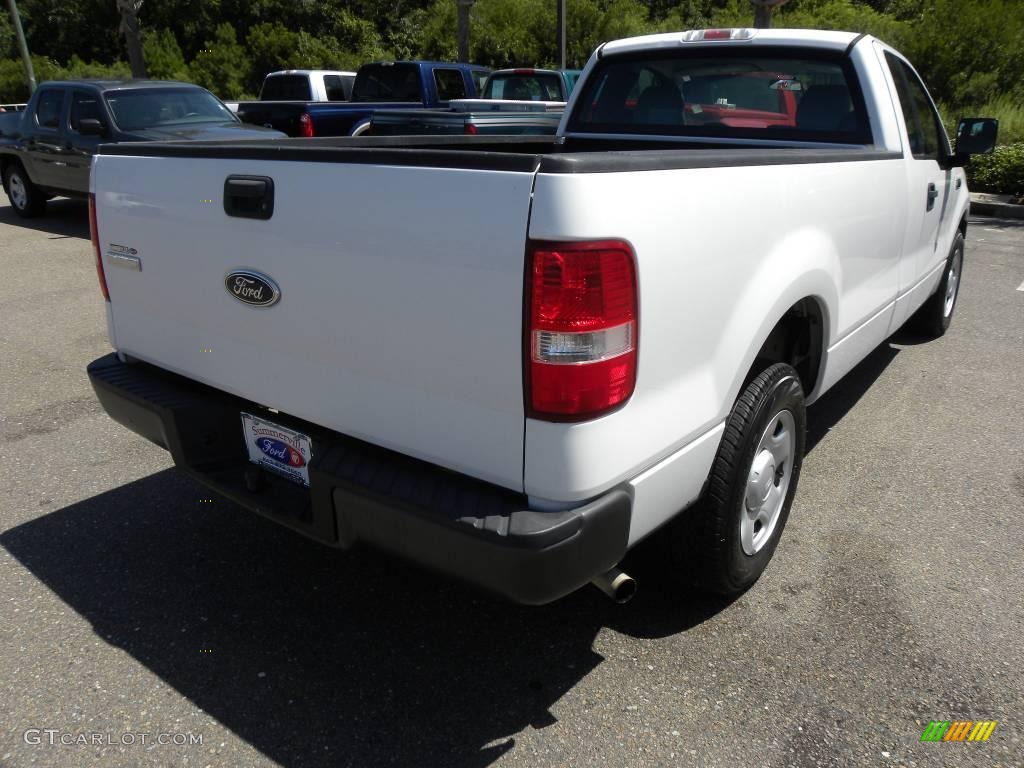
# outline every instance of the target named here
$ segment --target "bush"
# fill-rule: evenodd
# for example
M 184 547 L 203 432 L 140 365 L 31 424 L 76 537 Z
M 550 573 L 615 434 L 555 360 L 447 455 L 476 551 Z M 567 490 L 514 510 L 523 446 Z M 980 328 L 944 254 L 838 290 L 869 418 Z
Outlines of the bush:
M 192 81 L 206 88 L 224 100 L 247 98 L 246 85 L 252 66 L 245 48 L 238 44 L 234 29 L 229 23 L 223 23 L 216 28 L 214 39 L 206 41 L 206 47 L 202 49 L 189 66 L 189 71 Z
M 49 80 L 59 80 L 93 78 L 117 79 L 130 76 L 130 70 L 127 64 L 119 61 L 109 64 L 86 62 L 74 55 L 65 67 L 42 56 L 33 56 L 32 61 L 36 82 L 40 84 Z M 0 103 L 22 103 L 29 99 L 29 91 L 23 66 L 20 58 L 0 59 Z
M 146 32 L 143 39 L 144 56 L 147 68 L 148 76 L 155 79 L 176 80 L 188 80 L 188 69 L 181 49 L 173 33 L 167 29 L 160 29 Z
M 980 191 L 1024 196 L 1024 142 L 1009 145 L 999 146 L 992 155 L 977 156 L 973 158 L 968 170 L 969 182 L 973 191 Z

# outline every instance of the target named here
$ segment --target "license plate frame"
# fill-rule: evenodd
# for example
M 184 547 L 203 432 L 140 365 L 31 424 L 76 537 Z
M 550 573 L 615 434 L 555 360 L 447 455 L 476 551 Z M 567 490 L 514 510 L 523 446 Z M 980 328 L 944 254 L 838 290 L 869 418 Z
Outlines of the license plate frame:
M 309 487 L 309 464 L 312 458 L 312 440 L 308 435 L 257 415 L 242 411 L 240 414 L 242 423 L 243 437 L 246 447 L 249 461 L 302 486 Z

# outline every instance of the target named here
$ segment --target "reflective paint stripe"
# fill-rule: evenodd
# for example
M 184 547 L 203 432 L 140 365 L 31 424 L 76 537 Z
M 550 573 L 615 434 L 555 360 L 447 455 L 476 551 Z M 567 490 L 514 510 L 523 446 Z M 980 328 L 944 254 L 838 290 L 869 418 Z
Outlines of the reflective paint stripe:
M 967 735 L 973 723 L 972 721 L 955 721 L 945 735 L 944 741 L 962 741 Z
M 968 739 L 970 741 L 987 741 L 998 721 L 980 721 L 975 726 Z
M 949 721 L 931 721 L 925 730 L 921 737 L 921 741 L 940 741 L 950 724 Z
M 1018 286 L 1016 290 L 1019 291 L 1024 292 L 1024 282 L 1022 282 L 1020 286 Z

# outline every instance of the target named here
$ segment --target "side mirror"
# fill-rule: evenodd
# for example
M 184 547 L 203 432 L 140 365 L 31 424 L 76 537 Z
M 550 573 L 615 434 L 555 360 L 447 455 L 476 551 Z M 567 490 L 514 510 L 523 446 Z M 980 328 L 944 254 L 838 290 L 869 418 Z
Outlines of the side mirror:
M 84 118 L 79 121 L 78 129 L 79 133 L 83 135 L 104 137 L 107 133 L 107 128 L 98 119 L 92 118 Z
M 956 154 L 961 155 L 989 154 L 993 152 L 996 144 L 999 123 L 997 119 L 989 118 L 962 118 L 959 123 L 956 140 Z

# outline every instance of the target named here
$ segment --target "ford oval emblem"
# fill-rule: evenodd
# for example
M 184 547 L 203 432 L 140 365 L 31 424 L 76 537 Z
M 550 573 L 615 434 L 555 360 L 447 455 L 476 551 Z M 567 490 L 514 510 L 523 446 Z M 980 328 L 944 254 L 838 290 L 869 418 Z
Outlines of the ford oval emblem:
M 280 290 L 274 281 L 266 275 L 250 270 L 235 270 L 226 275 L 224 283 L 227 290 L 232 296 L 241 302 L 251 306 L 260 307 L 268 307 L 278 302 L 280 298 Z
M 257 441 L 257 445 L 264 454 L 282 463 L 295 468 L 300 468 L 304 466 L 306 462 L 303 456 L 295 449 L 283 442 L 275 439 L 263 437 Z

